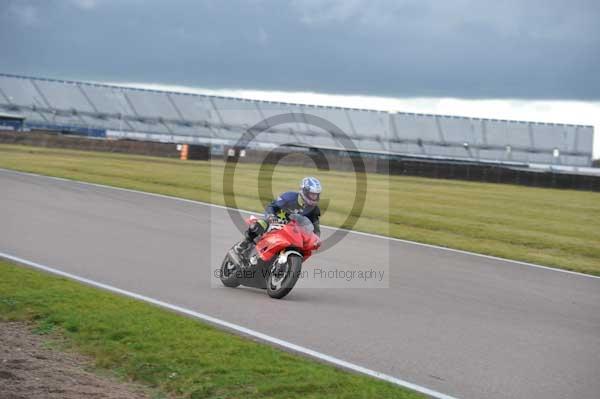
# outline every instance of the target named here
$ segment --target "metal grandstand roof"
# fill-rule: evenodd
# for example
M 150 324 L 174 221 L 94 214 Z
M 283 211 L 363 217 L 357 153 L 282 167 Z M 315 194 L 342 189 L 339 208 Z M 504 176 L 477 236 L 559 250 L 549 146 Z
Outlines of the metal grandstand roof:
M 0 111 L 21 113 L 27 118 L 26 123 L 33 127 L 103 130 L 107 136 L 176 142 L 211 142 L 223 144 L 234 144 L 248 128 L 268 117 L 284 113 L 296 113 L 295 122 L 272 127 L 256 138 L 255 146 L 273 146 L 292 143 L 307 146 L 330 148 L 342 147 L 327 131 L 306 123 L 300 114 L 310 114 L 323 118 L 336 125 L 350 137 L 359 151 L 389 154 L 409 154 L 434 158 L 438 157 L 503 162 L 514 162 L 582 166 L 591 165 L 593 137 L 593 126 L 547 123 L 382 111 L 264 101 L 124 87 L 92 83 L 36 78 L 5 74 L 0 74 Z

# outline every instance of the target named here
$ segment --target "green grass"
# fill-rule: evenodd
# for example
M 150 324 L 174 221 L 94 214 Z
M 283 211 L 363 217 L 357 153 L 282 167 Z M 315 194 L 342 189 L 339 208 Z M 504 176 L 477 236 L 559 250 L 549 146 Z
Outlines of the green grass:
M 61 346 L 91 356 L 100 370 L 107 369 L 112 370 L 123 379 L 141 382 L 169 396 L 195 398 L 420 398 L 418 394 L 378 380 L 354 374 L 224 332 L 202 323 L 147 304 L 19 266 L 0 260 L 0 320 L 34 322 L 34 332 L 41 334 L 61 334 Z
M 524 261 L 596 275 L 600 275 L 600 193 L 569 190 L 544 189 L 512 185 L 368 174 L 366 207 L 354 228 L 363 231 Z M 222 190 L 223 162 L 182 161 L 171 159 L 7 145 L 0 145 L 0 167 L 20 170 L 170 195 L 224 205 Z M 345 172 L 317 172 L 309 168 L 278 166 L 273 170 L 273 188 L 275 193 L 296 188 L 301 177 L 308 174 L 317 174 L 324 182 L 324 199 L 330 201 L 322 220 L 324 224 L 339 226 L 345 220 L 354 200 L 355 188 L 353 175 Z M 238 207 L 261 211 L 264 205 L 259 201 L 258 186 L 259 165 L 240 164 L 235 176 L 235 189 Z

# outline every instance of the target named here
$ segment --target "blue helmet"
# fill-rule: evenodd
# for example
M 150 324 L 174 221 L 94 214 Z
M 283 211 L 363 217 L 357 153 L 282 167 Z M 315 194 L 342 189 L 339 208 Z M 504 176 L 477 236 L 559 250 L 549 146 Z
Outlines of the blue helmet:
M 322 190 L 320 181 L 314 177 L 305 177 L 302 181 L 300 187 L 300 195 L 306 204 L 310 206 L 316 206 L 318 203 L 320 198 L 320 194 Z

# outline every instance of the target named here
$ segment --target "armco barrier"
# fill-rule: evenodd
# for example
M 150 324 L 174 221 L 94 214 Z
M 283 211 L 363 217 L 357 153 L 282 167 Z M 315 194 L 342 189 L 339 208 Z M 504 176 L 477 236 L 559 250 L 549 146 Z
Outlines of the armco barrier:
M 463 180 L 484 182 L 513 184 L 538 187 L 600 191 L 600 176 L 564 173 L 541 172 L 526 168 L 521 168 L 498 165 L 492 165 L 469 163 L 429 161 L 410 159 L 397 159 L 386 161 L 381 161 L 389 165 L 383 169 L 388 169 L 390 174 L 397 175 L 421 176 L 425 177 Z
M 538 187 L 600 191 L 600 176 L 564 173 L 539 172 L 529 169 L 497 165 L 452 161 L 438 161 L 408 158 L 400 159 L 386 159 L 370 156 L 363 156 L 366 172 L 373 173 L 413 176 L 497 183 L 515 184 Z M 23 144 L 27 145 L 125 153 L 178 158 L 182 155 L 176 144 L 128 140 L 93 139 L 53 133 L 32 131 L 27 133 L 8 131 L 0 131 L 0 143 Z M 232 154 L 236 161 L 242 163 L 266 163 L 320 168 L 345 171 L 353 171 L 352 157 L 331 151 L 314 149 L 310 151 L 300 152 L 290 150 L 266 151 L 247 148 L 241 158 L 239 149 L 224 147 L 224 156 Z M 188 145 L 188 159 L 208 160 L 211 155 L 209 146 Z
M 0 143 L 13 144 L 19 144 L 46 147 L 108 152 L 124 153 L 142 155 L 179 158 L 180 154 L 176 144 L 170 143 L 163 143 L 129 140 L 114 140 L 87 138 L 78 136 L 44 132 L 45 131 L 32 131 L 27 133 L 7 131 L 0 131 Z M 204 146 L 195 145 L 190 147 L 189 159 L 209 160 L 209 146 Z
M 386 159 L 374 157 L 363 156 L 366 172 L 384 174 L 414 176 L 443 179 L 451 179 L 495 183 L 513 184 L 538 187 L 600 191 L 600 176 L 577 174 L 542 172 L 522 167 L 518 167 L 454 161 L 438 161 L 409 158 Z M 247 149 L 242 158 L 236 149 L 226 147 L 224 152 L 226 156 L 232 149 L 236 161 L 242 163 L 266 163 L 310 167 L 321 166 L 332 170 L 353 171 L 352 157 L 335 155 L 330 151 L 324 151 L 327 155 L 327 162 L 319 165 L 317 160 L 322 157 L 316 157 L 308 151 L 303 153 L 279 151 L 275 152 Z

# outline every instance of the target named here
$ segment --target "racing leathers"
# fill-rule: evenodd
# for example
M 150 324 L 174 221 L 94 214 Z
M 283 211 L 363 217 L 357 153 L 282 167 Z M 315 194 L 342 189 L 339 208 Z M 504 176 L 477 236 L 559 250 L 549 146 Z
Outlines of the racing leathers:
M 308 218 L 313 224 L 315 234 L 320 235 L 320 228 L 319 224 L 320 212 L 318 205 L 312 206 L 307 205 L 300 194 L 298 192 L 290 191 L 282 194 L 268 205 L 265 210 L 264 218 L 260 219 L 249 227 L 245 233 L 246 241 L 243 245 L 245 247 L 266 231 L 270 223 L 276 222 L 279 223 L 288 223 L 290 214 L 299 214 Z

